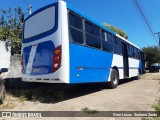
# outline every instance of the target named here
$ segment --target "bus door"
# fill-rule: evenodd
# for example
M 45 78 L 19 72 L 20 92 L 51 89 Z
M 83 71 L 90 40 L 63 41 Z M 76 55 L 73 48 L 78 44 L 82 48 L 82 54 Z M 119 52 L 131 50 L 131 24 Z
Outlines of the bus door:
M 127 44 L 123 42 L 122 43 L 122 47 L 123 61 L 123 65 L 124 73 L 124 77 L 129 77 L 129 68 L 128 59 L 128 55 Z

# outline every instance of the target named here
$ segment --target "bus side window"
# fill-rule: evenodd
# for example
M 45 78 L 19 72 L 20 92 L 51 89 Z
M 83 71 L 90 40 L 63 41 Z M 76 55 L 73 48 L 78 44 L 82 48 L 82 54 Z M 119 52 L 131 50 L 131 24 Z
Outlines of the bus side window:
M 132 57 L 132 49 L 130 44 L 128 44 L 128 56 L 131 57 Z
M 114 45 L 114 53 L 117 54 L 121 55 L 122 51 L 120 50 L 122 50 L 120 46 Z
M 106 41 L 106 34 L 104 30 L 102 30 L 101 33 L 102 40 Z
M 117 45 L 121 46 L 121 39 L 119 37 L 117 40 Z
M 130 45 L 129 44 L 130 48 L 130 56 L 132 59 L 133 55 L 133 47 Z
M 139 59 L 139 52 L 137 48 L 136 49 L 136 59 Z
M 116 36 L 113 36 L 113 42 L 116 46 L 117 44 L 117 40 Z
M 97 36 L 95 37 L 100 37 L 100 28 L 94 25 L 93 26 L 93 35 Z
M 102 46 L 103 44 L 102 49 L 105 51 L 113 52 L 113 44 L 109 42 L 102 40 Z
M 83 38 L 83 32 L 80 31 L 73 28 L 70 28 L 70 30 L 71 36 L 69 37 L 73 40 L 71 41 L 82 44 L 84 43 Z
M 86 20 L 85 23 L 85 30 L 86 34 L 85 32 L 86 40 L 87 47 L 88 46 L 96 48 L 101 49 L 101 45 L 100 32 L 100 28 L 98 27 Z
M 121 51 L 120 55 L 122 55 L 122 45 L 121 41 L 122 41 L 119 37 L 118 42 L 119 47 L 120 45 L 120 53 Z
M 86 35 L 86 44 L 89 46 L 94 47 L 100 49 L 101 49 L 101 43 L 100 39 L 97 38 L 91 35 L 87 34 Z
M 75 24 L 76 22 L 76 28 L 82 30 L 83 29 L 82 18 L 77 16 L 76 15 L 75 22 L 76 20 Z
M 135 47 L 133 47 L 133 58 L 136 58 L 135 53 Z
M 112 34 L 108 33 L 107 34 L 107 41 L 112 43 Z
M 88 33 L 92 34 L 92 24 L 88 23 L 90 22 L 85 21 L 85 31 Z
M 139 48 L 138 50 L 138 54 L 137 52 L 138 58 L 139 60 L 141 56 L 141 54 Z
M 120 39 L 115 36 L 113 36 L 114 49 L 114 53 L 117 54 L 121 55 L 122 51 L 121 52 L 122 48 L 121 50 L 121 45 L 119 41 L 119 40 Z
M 79 16 L 70 12 L 69 15 L 69 27 L 70 37 L 70 41 L 73 42 L 77 43 L 82 44 L 84 43 L 83 32 L 82 30 L 83 28 L 82 20 L 84 20 Z
M 82 28 L 82 18 L 71 13 L 69 15 L 69 22 L 70 26 L 74 27 L 78 29 L 82 30 L 83 26 Z
M 111 43 L 112 35 L 108 33 L 106 33 L 106 32 L 102 30 L 102 48 L 104 51 L 113 52 L 113 44 Z M 108 34 L 109 34 L 109 35 L 108 36 Z M 107 39 L 107 40 L 106 41 L 106 39 Z
M 69 13 L 69 25 L 75 27 L 75 15 L 74 15 L 71 13 Z

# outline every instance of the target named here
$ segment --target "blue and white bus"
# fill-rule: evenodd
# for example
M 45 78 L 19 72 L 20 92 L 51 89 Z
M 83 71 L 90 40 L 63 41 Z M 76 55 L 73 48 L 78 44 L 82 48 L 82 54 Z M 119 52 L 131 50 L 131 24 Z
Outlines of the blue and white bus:
M 138 47 L 102 25 L 78 11 L 67 3 L 63 1 L 59 1 L 55 3 L 44 7 L 36 11 L 27 18 L 25 19 L 23 31 L 22 50 L 22 81 L 35 82 L 60 83 L 67 83 L 71 84 L 76 83 L 88 83 L 103 82 L 107 82 L 110 88 L 114 88 L 118 86 L 119 79 L 134 77 L 138 77 L 142 70 L 142 65 L 139 46 Z

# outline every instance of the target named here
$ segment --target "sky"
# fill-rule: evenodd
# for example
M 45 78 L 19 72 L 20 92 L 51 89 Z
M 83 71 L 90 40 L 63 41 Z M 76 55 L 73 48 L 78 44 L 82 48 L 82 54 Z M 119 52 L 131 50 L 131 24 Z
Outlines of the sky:
M 75 8 L 91 18 L 102 24 L 105 23 L 115 26 L 125 31 L 128 36 L 128 40 L 136 45 L 141 48 L 149 46 L 158 45 L 158 35 L 153 33 L 155 33 L 160 32 L 160 13 L 159 8 L 160 4 L 160 0 L 137 0 L 144 14 L 144 16 L 141 15 L 135 3 L 136 0 L 64 0 Z M 55 2 L 58 0 L 0 0 L 0 9 L 8 9 L 8 7 L 14 8 L 20 6 L 26 13 L 28 10 L 29 4 L 33 5 L 32 6 L 32 12 L 33 12 L 42 7 Z

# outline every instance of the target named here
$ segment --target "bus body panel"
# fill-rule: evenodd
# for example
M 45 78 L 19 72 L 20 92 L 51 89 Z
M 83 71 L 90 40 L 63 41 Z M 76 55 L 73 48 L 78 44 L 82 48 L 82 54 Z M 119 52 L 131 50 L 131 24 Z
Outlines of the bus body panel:
M 140 60 L 132 59 L 134 58 L 129 58 L 129 77 L 133 77 L 138 75 L 139 67 Z
M 123 40 L 126 44 L 128 43 L 139 49 L 139 48 L 120 36 L 104 27 L 93 20 L 82 14 L 77 11 L 63 1 L 58 1 L 57 4 L 58 9 L 57 10 L 57 24 L 54 24 L 58 27 L 55 31 L 51 30 L 49 33 L 41 34 L 28 40 L 23 40 L 22 48 L 22 52 L 24 69 L 24 73 L 22 73 L 22 80 L 30 82 L 37 82 L 60 83 L 71 83 L 69 84 L 78 83 L 104 82 L 109 82 L 112 68 L 116 67 L 118 70 L 120 80 L 124 78 L 124 73 L 123 56 L 108 52 L 101 49 L 92 48 L 87 46 L 83 44 L 84 45 L 77 44 L 73 42 L 69 42 L 69 31 L 67 7 L 80 15 L 96 24 L 100 27 L 115 35 Z M 129 77 L 133 77 L 138 75 L 138 71 L 141 66 L 141 61 L 132 58 L 128 58 L 129 70 Z M 59 46 L 61 46 L 61 67 L 56 71 L 52 73 L 52 63 L 54 55 L 54 49 Z
M 62 36 L 62 34 L 68 34 L 68 29 L 67 17 L 67 12 L 66 5 L 64 2 L 60 1 L 59 3 L 58 1 L 58 8 L 56 12 L 58 12 L 58 26 L 57 30 L 50 35 L 37 40 L 33 40 L 24 44 L 22 44 L 22 52 L 24 64 L 24 72 L 22 75 L 22 79 L 23 81 L 36 82 L 40 82 L 59 83 L 68 83 L 69 81 L 69 74 L 68 76 L 69 69 L 68 65 L 69 61 L 69 56 L 67 59 L 67 57 L 69 53 L 69 47 L 66 46 L 68 42 L 67 43 L 68 36 Z M 62 54 L 66 54 L 62 56 L 61 65 L 61 66 L 58 70 L 53 73 L 52 72 L 52 63 L 54 55 L 54 49 L 61 45 L 62 47 Z M 63 44 L 62 46 L 62 42 L 63 40 Z M 48 66 L 45 64 L 49 64 Z M 47 68 L 49 69 L 45 69 L 45 67 Z M 65 74 L 62 73 L 67 73 Z M 68 64 L 67 62 L 68 60 Z
M 53 59 L 52 61 L 54 55 L 53 52 L 55 48 L 55 46 L 53 42 L 51 41 L 47 41 L 40 43 L 36 45 L 32 46 L 25 47 L 23 51 L 24 63 L 24 73 L 33 75 L 44 74 L 52 73 L 52 63 Z M 43 59 L 44 58 L 46 59 Z
M 123 56 L 115 54 L 113 56 L 112 64 L 112 68 L 115 67 L 117 67 L 119 74 L 119 79 L 123 79 L 124 77 L 123 64 Z M 110 79 L 109 80 L 110 82 Z
M 67 14 L 68 16 L 66 5 L 66 3 L 62 1 L 59 1 L 59 13 L 61 18 L 59 18 L 61 22 L 61 32 L 62 48 L 62 59 L 61 63 L 63 67 L 62 67 L 63 69 L 61 71 L 61 77 L 62 81 L 66 82 L 64 83 L 69 83 L 69 78 L 70 72 L 69 74 L 70 70 L 69 72 L 70 65 L 69 60 L 70 56 L 69 58 L 69 39 L 68 24 L 68 19 Z
M 106 52 L 91 48 L 85 46 L 79 45 L 72 43 L 69 44 L 70 48 L 70 83 L 81 83 L 98 82 L 107 82 L 110 74 L 110 70 L 112 62 L 113 54 L 111 53 Z
M 142 74 L 146 71 L 144 71 L 144 66 L 143 65 L 144 59 L 142 57 L 142 55 L 139 61 L 139 70 L 140 74 Z

